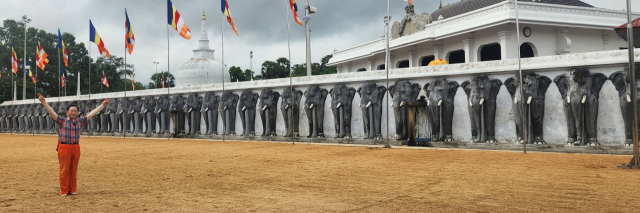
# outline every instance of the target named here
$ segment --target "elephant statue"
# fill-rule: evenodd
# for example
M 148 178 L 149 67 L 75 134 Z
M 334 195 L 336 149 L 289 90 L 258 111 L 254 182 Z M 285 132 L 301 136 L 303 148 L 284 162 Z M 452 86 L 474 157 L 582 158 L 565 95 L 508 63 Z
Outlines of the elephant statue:
M 270 89 L 263 89 L 260 95 L 259 108 L 259 112 L 262 124 L 263 130 L 262 136 L 276 136 L 276 128 L 277 106 L 277 102 L 280 97 L 280 93 L 277 92 Z
M 98 112 L 94 117 L 89 120 L 90 122 L 90 133 L 94 133 L 101 132 L 101 126 L 102 122 L 101 122 L 104 109 L 103 111 Z M 98 107 L 102 102 L 101 102 L 97 100 L 90 100 L 88 104 L 89 107 L 94 108 L 94 109 Z
M 29 105 L 24 105 L 23 110 L 23 117 L 25 125 L 24 132 L 29 133 L 31 132 L 32 128 L 32 119 L 31 121 L 33 106 L 32 104 L 27 104 Z
M 482 143 L 486 142 L 493 143 L 497 143 L 495 136 L 495 125 L 496 103 L 496 99 L 503 82 L 498 79 L 492 79 L 485 75 L 474 76 L 471 80 L 463 82 L 461 86 L 464 90 L 467 96 L 468 101 L 472 135 L 472 142 L 477 143 Z
M 169 127 L 170 129 L 170 117 L 169 108 L 171 103 L 171 99 L 168 96 L 164 95 L 157 99 L 155 108 L 154 113 L 155 111 L 157 121 L 159 124 L 159 128 L 158 134 L 169 134 L 170 132 Z
M 333 113 L 334 119 L 334 125 L 336 134 L 336 138 L 352 138 L 351 131 L 351 126 L 352 104 L 356 91 L 353 87 L 348 87 L 344 84 L 338 84 L 328 91 L 332 99 L 329 107 Z
M 89 107 L 88 106 L 89 102 L 87 101 L 79 101 L 77 106 L 79 111 L 78 117 L 87 116 L 90 111 Z M 82 132 L 88 132 L 88 125 L 83 125 L 82 130 Z
M 608 78 L 603 73 L 591 73 L 587 68 L 576 68 L 571 70 L 569 74 L 565 74 L 557 76 L 554 81 L 560 92 L 563 98 L 564 108 L 568 131 L 568 144 L 581 145 L 599 145 L 597 138 L 597 121 L 599 102 L 599 94 L 602 87 Z M 582 140 L 585 133 L 588 141 Z
M 194 92 L 193 94 L 188 95 L 187 100 L 187 102 L 185 108 L 186 118 L 190 128 L 189 132 L 186 134 L 197 135 L 201 134 L 200 126 L 201 118 L 201 109 L 202 103 L 203 98 Z
M 116 118 L 117 122 L 115 124 L 115 128 L 116 132 L 121 133 L 130 133 L 130 113 L 128 113 L 131 104 L 129 99 L 125 97 L 126 98 L 121 98 L 119 99 L 117 108 L 116 113 Z
M 304 93 L 305 97 L 305 104 L 304 109 L 307 115 L 309 126 L 309 134 L 306 138 L 320 138 L 324 137 L 323 127 L 324 115 L 324 106 L 326 98 L 328 94 L 327 89 L 321 88 L 317 85 L 313 85 L 308 88 Z
M 407 108 L 409 103 L 417 100 L 419 94 L 421 89 L 420 85 L 416 83 L 412 83 L 407 80 L 399 80 L 394 83 L 394 85 L 389 86 L 389 93 L 392 99 L 392 104 L 391 106 L 394 110 L 396 133 L 397 137 L 396 140 L 401 140 L 403 141 L 409 139 L 408 112 Z
M 38 132 L 41 133 L 45 132 L 46 128 L 46 123 L 45 116 L 47 116 L 46 110 L 44 110 L 44 106 L 41 104 L 37 104 L 35 109 L 34 110 L 34 115 L 36 119 L 38 124 L 37 129 Z M 44 111 L 45 114 L 43 114 L 43 109 Z
M 152 96 L 148 96 L 143 99 L 143 103 L 141 109 L 141 113 L 143 117 L 143 121 L 145 126 L 145 129 L 144 134 L 155 134 L 156 132 L 156 117 L 154 112 L 156 104 L 156 99 Z
M 633 124 L 633 114 L 632 101 L 638 102 L 640 95 L 640 70 L 636 68 L 635 74 L 636 88 L 636 96 L 634 101 L 630 95 L 630 81 L 629 70 L 628 65 L 624 71 L 615 72 L 610 75 L 609 78 L 614 85 L 618 92 L 620 104 L 621 111 L 624 122 L 625 128 L 625 146 L 633 146 Z
M 23 129 L 24 127 L 24 122 L 22 119 L 22 105 L 16 105 L 14 109 L 14 115 L 13 113 L 14 119 L 14 131 L 20 131 L 22 127 Z
M 206 93 L 203 101 L 202 102 L 201 113 L 204 119 L 206 127 L 206 135 L 217 135 L 218 133 L 217 131 L 218 115 L 217 115 L 220 98 L 219 96 L 212 92 Z
M 522 76 L 522 92 L 520 89 L 520 77 L 517 73 L 515 77 L 508 78 L 504 83 L 512 98 L 513 102 L 512 107 L 515 119 L 517 139 L 516 143 L 522 143 L 523 139 L 526 135 L 523 135 L 523 128 L 525 128 L 528 135 L 532 135 L 533 139 L 531 140 L 527 137 L 527 143 L 544 144 L 546 143 L 543 138 L 543 125 L 545 102 L 545 94 L 552 81 L 549 77 L 543 75 L 539 75 L 529 71 Z M 524 114 L 522 111 L 522 104 L 524 104 Z M 524 97 L 522 99 L 521 92 Z M 523 120 L 525 126 L 523 127 Z
M 364 84 L 357 89 L 360 99 L 359 107 L 361 110 L 363 118 L 363 126 L 365 137 L 365 139 L 382 139 L 381 130 L 382 102 L 387 91 L 386 87 L 381 85 L 377 85 L 373 82 L 369 82 Z
M 241 93 L 239 102 L 238 103 L 238 112 L 240 115 L 241 121 L 243 128 L 243 136 L 255 136 L 255 121 L 256 105 L 259 98 L 258 94 L 253 92 L 250 90 L 246 90 Z
M 452 130 L 452 125 L 454 109 L 454 98 L 458 89 L 461 86 L 455 81 L 449 81 L 444 78 L 437 78 L 425 84 L 423 88 L 424 89 L 427 101 L 427 107 L 428 119 L 432 141 L 453 141 Z
M 6 127 L 6 122 L 5 120 L 6 116 L 5 112 L 6 106 L 0 106 L 0 131 L 5 131 Z
M 20 112 L 19 110 L 20 116 L 19 123 L 20 127 L 19 132 L 26 132 L 28 128 L 29 123 L 27 115 L 28 113 L 28 105 L 21 105 L 20 108 Z
M 222 119 L 223 127 L 225 135 L 236 135 L 235 131 L 236 111 L 239 98 L 238 94 L 235 94 L 230 91 L 227 91 L 222 95 L 218 110 Z
M 301 91 L 294 89 L 289 88 L 291 87 L 286 87 L 283 91 L 281 101 L 281 106 L 282 114 L 284 119 L 285 127 L 285 133 L 284 137 L 299 137 L 299 115 L 300 111 L 299 106 L 303 93 Z
M 57 109 L 58 116 L 63 116 L 61 117 L 66 118 L 66 112 L 68 108 L 68 106 L 71 104 L 68 102 L 60 102 Z
M 31 131 L 35 133 L 37 130 L 38 132 L 39 126 L 38 118 L 35 114 L 38 106 L 35 104 L 31 104 L 30 108 L 29 109 L 29 117 L 31 121 Z
M 169 109 L 170 114 L 171 113 L 176 113 L 176 116 L 172 116 L 173 124 L 177 125 L 177 129 L 174 125 L 174 129 L 176 129 L 176 133 L 175 131 L 174 134 L 185 134 L 185 112 L 184 110 L 186 105 L 186 101 L 185 101 L 183 96 L 181 95 L 174 95 L 170 102 Z
M 141 97 L 137 97 L 132 99 L 128 110 L 133 129 L 132 132 L 134 134 L 139 134 L 142 132 L 142 128 L 143 116 L 141 113 L 142 108 L 143 104 L 143 101 Z
M 113 100 L 110 100 L 103 114 L 102 122 L 103 122 L 101 126 L 102 126 L 101 132 L 112 133 L 118 130 L 118 128 L 117 109 L 119 104 L 119 100 L 115 99 L 111 99 Z

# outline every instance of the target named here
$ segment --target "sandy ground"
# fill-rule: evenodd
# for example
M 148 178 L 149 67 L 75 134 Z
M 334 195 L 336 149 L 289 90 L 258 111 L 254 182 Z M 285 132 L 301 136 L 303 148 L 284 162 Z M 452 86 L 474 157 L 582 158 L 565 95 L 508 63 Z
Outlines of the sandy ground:
M 640 212 L 640 171 L 616 169 L 616 165 L 630 161 L 630 156 L 570 154 L 501 152 L 491 151 L 391 149 L 262 142 L 223 142 L 198 140 L 136 139 L 85 137 L 81 139 L 81 154 L 78 178 L 78 196 L 59 197 L 57 156 L 55 150 L 57 137 L 51 136 L 13 136 L 2 134 L 0 140 L 0 212 L 140 212 L 144 211 L 191 212 L 467 212 L 537 212 L 541 211 L 592 212 Z

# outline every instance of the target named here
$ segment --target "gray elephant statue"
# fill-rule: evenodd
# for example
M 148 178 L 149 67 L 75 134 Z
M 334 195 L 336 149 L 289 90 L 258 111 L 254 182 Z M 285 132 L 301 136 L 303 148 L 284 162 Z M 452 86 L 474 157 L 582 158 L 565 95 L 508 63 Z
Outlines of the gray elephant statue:
M 361 98 L 360 100 L 359 107 L 361 110 L 363 118 L 363 126 L 365 137 L 365 139 L 382 139 L 381 128 L 382 106 L 382 102 L 384 98 L 387 91 L 386 87 L 381 85 L 377 85 L 373 82 L 368 82 L 359 87 L 357 90 L 358 93 Z
M 238 103 L 238 113 L 239 113 L 243 129 L 242 136 L 255 136 L 255 129 L 256 107 L 259 96 L 258 94 L 253 92 L 250 90 L 246 90 L 241 93 L 239 102 Z
M 21 131 L 24 127 L 23 113 L 22 112 L 23 105 L 17 105 L 14 110 L 14 113 L 15 127 L 14 131 Z
M 170 129 L 170 115 L 169 108 L 171 104 L 171 99 L 166 95 L 162 95 L 164 96 L 159 97 L 156 102 L 156 106 L 155 110 L 157 122 L 159 123 L 159 128 L 158 134 L 169 134 L 170 132 L 169 127 Z
M 235 130 L 236 112 L 239 96 L 235 94 L 230 91 L 227 91 L 222 95 L 218 110 L 222 119 L 223 127 L 225 135 L 236 135 Z
M 569 74 L 565 74 L 557 76 L 554 81 L 560 92 L 563 99 L 565 116 L 566 117 L 568 132 L 568 144 L 581 145 L 599 145 L 597 138 L 597 121 L 599 102 L 599 94 L 602 87 L 608 78 L 603 73 L 591 73 L 588 69 L 582 68 L 576 68 L 571 70 Z M 582 137 L 585 133 L 588 141 L 584 141 Z
M 356 91 L 353 87 L 348 87 L 344 84 L 338 84 L 333 87 L 329 92 L 332 99 L 329 107 L 333 113 L 334 119 L 334 125 L 336 134 L 336 138 L 352 138 L 351 131 L 351 126 L 352 104 Z
M 200 128 L 201 116 L 201 115 L 202 97 L 195 93 L 188 95 L 186 104 L 185 109 L 186 118 L 189 125 L 189 130 L 187 134 L 193 135 L 197 135 L 201 134 Z
M 304 93 L 305 97 L 305 104 L 304 109 L 307 115 L 309 126 L 309 133 L 308 138 L 320 138 L 324 137 L 323 127 L 324 121 L 324 107 L 327 95 L 329 93 L 327 89 L 321 88 L 319 86 L 313 85 L 308 88 Z
M 23 109 L 23 118 L 25 123 L 25 127 L 24 131 L 31 134 L 33 125 L 32 121 L 33 105 L 34 104 L 27 104 Z
M 184 110 L 186 105 L 186 101 L 182 95 L 174 95 L 170 102 L 169 111 L 171 114 L 176 113 L 176 116 L 172 116 L 173 124 L 178 126 L 177 127 L 173 126 L 176 130 L 175 134 L 185 134 L 185 128 L 186 130 L 185 121 L 185 112 Z
M 156 99 L 152 96 L 148 96 L 143 99 L 143 104 L 141 108 L 141 113 L 143 117 L 143 120 L 145 128 L 144 134 L 155 134 L 156 132 L 156 117 L 154 112 L 156 104 Z
M 35 133 L 36 132 L 38 132 L 39 126 L 38 116 L 36 116 L 38 105 L 34 104 L 33 103 L 30 107 L 29 111 L 29 115 L 31 122 L 31 131 Z
M 284 119 L 285 127 L 285 133 L 284 137 L 299 137 L 299 118 L 300 108 L 299 110 L 300 103 L 303 93 L 300 91 L 295 89 L 295 87 L 292 91 L 290 87 L 286 87 L 283 91 L 281 98 L 281 106 L 282 114 Z
M 212 91 L 205 94 L 203 102 L 202 101 L 201 113 L 204 119 L 206 127 L 206 135 L 218 135 L 217 129 L 218 119 L 218 107 L 220 99 L 220 96 L 216 95 Z
M 3 131 L 4 132 L 6 128 L 5 120 L 6 116 L 5 112 L 6 106 L 0 106 L 0 131 Z
M 42 113 L 44 108 L 45 107 L 41 104 L 37 104 L 34 110 L 34 115 L 38 125 L 37 126 L 37 132 L 41 133 L 45 132 L 46 127 L 46 123 L 45 118 Z M 48 115 L 48 114 L 49 113 L 45 114 Z
M 143 117 L 141 110 L 143 105 L 143 101 L 141 97 L 132 98 L 129 108 L 128 112 L 130 116 L 130 118 L 133 128 L 132 133 L 134 134 L 138 134 L 142 133 Z
M 66 116 L 66 112 L 68 108 L 68 107 L 70 104 L 70 102 L 60 102 L 57 109 L 58 116 L 63 116 L 61 117 L 66 118 L 67 114 Z
M 127 98 L 121 98 L 118 100 L 118 104 L 116 112 L 116 119 L 117 121 L 115 125 L 116 131 L 116 132 L 121 133 L 130 133 L 130 113 L 126 112 L 129 110 L 130 106 L 130 100 Z
M 420 92 L 421 88 L 419 84 L 411 82 L 407 80 L 399 80 L 394 83 L 394 85 L 389 86 L 389 93 L 392 98 L 392 104 L 391 106 L 394 110 L 396 133 L 397 137 L 396 140 L 401 140 L 403 141 L 409 139 L 408 110 L 408 106 L 409 102 L 416 101 Z
M 523 75 L 522 93 L 525 97 L 521 99 L 520 80 L 519 73 L 514 77 L 508 78 L 504 83 L 512 98 L 513 103 L 512 107 L 515 119 L 517 138 L 516 143 L 522 143 L 524 137 L 523 132 L 523 119 L 527 135 L 531 135 L 532 139 L 527 138 L 527 143 L 544 144 L 546 143 L 543 138 L 543 125 L 545 102 L 545 95 L 548 88 L 552 81 L 549 77 L 543 75 L 539 75 L 532 72 L 528 72 Z M 522 106 L 524 103 L 524 113 L 522 113 Z
M 19 110 L 20 116 L 19 123 L 20 127 L 19 132 L 26 132 L 28 128 L 29 123 L 27 115 L 28 113 L 28 105 L 21 105 L 20 108 L 20 112 Z
M 466 81 L 461 84 L 467 96 L 471 124 L 472 138 L 471 142 L 478 143 L 482 143 L 486 142 L 493 143 L 497 143 L 495 136 L 495 125 L 496 103 L 497 96 L 502 85 L 502 81 L 498 79 L 492 79 L 485 75 L 474 76 L 470 81 Z
M 79 101 L 77 105 L 78 107 L 79 112 L 78 117 L 86 116 L 90 111 L 89 106 L 88 108 L 89 101 Z M 83 125 L 82 130 L 82 132 L 88 132 L 88 125 Z
M 280 97 L 280 93 L 277 92 L 270 89 L 263 89 L 260 95 L 259 108 L 259 112 L 262 124 L 263 130 L 262 136 L 276 136 L 276 128 L 277 106 L 277 102 Z
M 117 111 L 119 103 L 119 100 L 115 99 L 111 99 L 106 107 L 105 111 L 103 115 L 104 115 L 102 127 L 102 132 L 111 133 L 112 133 L 118 130 L 118 126 Z
M 424 89 L 427 101 L 427 107 L 428 119 L 431 135 L 431 141 L 453 141 L 452 130 L 454 107 L 454 98 L 460 85 L 455 81 L 449 81 L 444 78 L 438 78 L 425 84 L 423 88 Z
M 94 117 L 89 120 L 90 122 L 90 128 L 89 132 L 92 133 L 102 132 L 100 130 L 100 129 L 102 122 L 101 123 L 103 112 L 104 110 L 101 111 L 97 113 Z M 88 104 L 89 107 L 94 109 L 98 107 L 101 102 L 97 100 L 90 100 Z
M 635 82 L 636 80 L 636 97 L 632 99 L 630 92 L 630 82 L 629 69 L 627 65 L 624 71 L 620 71 L 612 73 L 609 78 L 614 85 L 618 92 L 620 104 L 621 111 L 624 122 L 625 128 L 625 146 L 633 146 L 633 124 L 633 116 L 632 101 L 636 101 L 640 100 L 640 70 L 636 67 L 635 75 L 636 77 Z

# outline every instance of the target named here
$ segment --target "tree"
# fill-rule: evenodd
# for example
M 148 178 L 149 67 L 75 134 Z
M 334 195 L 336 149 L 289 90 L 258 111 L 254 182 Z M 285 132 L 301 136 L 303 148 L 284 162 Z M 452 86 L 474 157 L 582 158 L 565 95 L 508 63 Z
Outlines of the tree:
M 149 89 L 162 88 L 162 78 L 164 74 L 165 80 L 165 88 L 170 87 L 175 87 L 175 77 L 170 73 L 166 73 L 162 72 L 160 73 L 153 74 L 151 78 L 149 78 L 153 81 L 149 83 L 147 87 Z M 157 84 L 157 88 L 156 86 Z
M 243 70 L 239 67 L 233 66 L 229 69 L 229 74 L 231 82 L 237 82 L 250 81 L 251 79 L 252 71 L 248 69 L 244 70 L 246 71 L 241 71 Z
M 261 76 L 265 79 L 269 79 L 282 78 L 289 77 L 290 70 L 289 72 L 288 68 L 290 67 L 290 63 L 288 59 L 281 57 L 282 58 L 278 58 L 275 62 L 271 61 L 266 61 L 262 64 L 261 73 L 262 71 Z
M 337 69 L 334 67 L 327 67 L 326 65 L 332 57 L 332 55 L 327 55 L 321 59 L 321 63 L 312 63 L 312 75 L 316 75 L 333 74 L 337 73 Z M 294 71 L 292 75 L 295 77 L 302 76 L 306 76 L 307 74 L 307 68 L 306 63 L 304 64 L 297 64 L 293 65 L 293 69 Z

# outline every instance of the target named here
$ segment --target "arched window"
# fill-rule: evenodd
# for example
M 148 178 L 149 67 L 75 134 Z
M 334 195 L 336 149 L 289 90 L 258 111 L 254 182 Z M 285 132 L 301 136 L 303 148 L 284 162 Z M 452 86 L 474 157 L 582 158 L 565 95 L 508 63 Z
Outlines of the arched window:
M 421 58 L 421 66 L 428 66 L 428 65 L 431 61 L 435 60 L 435 57 L 432 55 L 428 56 L 425 56 Z
M 361 68 L 357 69 L 357 72 L 360 72 L 367 71 L 366 68 Z
M 450 64 L 465 63 L 465 54 L 464 50 L 455 50 L 457 51 L 452 51 L 447 54 L 448 63 Z
M 528 42 L 524 42 L 520 47 L 520 54 L 521 58 L 526 58 L 535 57 L 537 56 L 537 52 L 534 45 Z
M 481 61 L 487 61 L 500 60 L 502 59 L 501 54 L 501 47 L 499 43 L 494 43 L 490 44 L 482 45 L 479 49 L 480 62 Z
M 377 70 L 385 70 L 385 64 L 381 64 L 377 66 Z
M 404 61 L 399 61 L 397 65 L 397 68 L 408 68 L 409 66 L 409 60 L 402 60 Z

